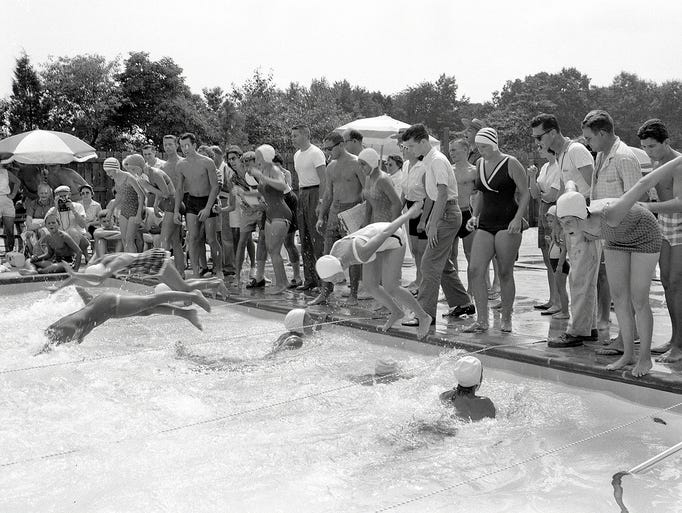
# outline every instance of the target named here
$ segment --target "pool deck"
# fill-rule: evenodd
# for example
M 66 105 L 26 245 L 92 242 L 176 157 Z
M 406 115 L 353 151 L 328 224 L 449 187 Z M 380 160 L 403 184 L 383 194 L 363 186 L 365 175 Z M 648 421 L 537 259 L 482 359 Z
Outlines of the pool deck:
M 664 364 L 655 362 L 650 375 L 635 379 L 628 370 L 608 371 L 604 367 L 618 357 L 596 355 L 594 351 L 617 333 L 615 314 L 611 314 L 612 323 L 609 330 L 601 330 L 599 342 L 586 343 L 583 347 L 560 349 L 548 348 L 545 340 L 560 335 L 568 322 L 541 315 L 532 305 L 544 303 L 548 296 L 546 275 L 539 250 L 535 246 L 537 236 L 535 229 L 526 231 L 515 270 L 516 292 L 512 333 L 503 333 L 499 330 L 500 312 L 491 308 L 492 328 L 484 335 L 462 333 L 463 327 L 471 323 L 473 319 L 455 319 L 442 316 L 448 311 L 446 302 L 439 302 L 435 327 L 423 342 L 429 344 L 472 351 L 483 351 L 488 355 L 546 367 L 680 394 L 682 390 L 682 363 Z M 329 306 L 308 307 L 310 312 L 320 318 L 337 321 L 341 324 L 369 331 L 377 331 L 384 321 L 375 310 L 378 306 L 374 300 L 361 300 L 358 307 L 347 307 L 338 305 L 345 299 L 342 295 L 346 287 L 342 286 L 335 291 Z M 264 289 L 248 290 L 227 282 L 231 293 L 230 302 L 249 301 L 248 305 L 266 310 L 285 313 L 294 308 L 304 307 L 314 296 L 306 293 L 289 291 L 277 296 L 266 295 Z M 671 328 L 660 281 L 654 280 L 652 284 L 651 301 L 654 314 L 654 346 L 669 340 Z M 0 285 L 59 279 L 66 275 L 36 276 L 23 277 L 14 272 L 0 273 Z M 399 338 L 416 339 L 415 330 L 398 324 L 387 333 Z M 414 265 L 403 267 L 403 282 L 408 283 L 414 279 Z M 460 269 L 466 269 L 466 263 L 460 254 Z M 459 271 L 464 281 L 466 273 Z M 145 279 L 145 283 L 154 283 Z

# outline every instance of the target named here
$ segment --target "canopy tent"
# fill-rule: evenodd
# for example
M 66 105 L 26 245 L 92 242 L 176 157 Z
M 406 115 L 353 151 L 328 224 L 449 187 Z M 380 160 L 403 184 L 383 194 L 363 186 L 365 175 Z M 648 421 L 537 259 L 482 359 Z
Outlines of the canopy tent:
M 404 130 L 412 126 L 386 115 L 376 117 L 359 119 L 344 125 L 335 129 L 336 132 L 342 132 L 348 129 L 353 129 L 357 130 L 363 134 L 363 146 L 370 148 L 374 148 L 382 157 L 394 154 L 400 154 L 396 136 L 400 130 Z M 440 141 L 430 136 L 429 141 L 432 147 L 440 147 Z

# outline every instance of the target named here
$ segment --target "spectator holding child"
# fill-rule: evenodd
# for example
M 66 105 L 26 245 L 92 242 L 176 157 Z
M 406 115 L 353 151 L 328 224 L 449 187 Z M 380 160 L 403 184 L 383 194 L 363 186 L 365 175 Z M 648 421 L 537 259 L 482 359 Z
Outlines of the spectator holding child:
M 39 268 L 38 272 L 42 274 L 53 273 L 66 272 L 66 266 L 72 264 L 73 270 L 79 270 L 81 259 L 81 251 L 78 245 L 68 233 L 60 228 L 60 217 L 55 213 L 49 213 L 45 219 L 45 223 L 48 233 L 41 238 L 39 242 L 40 247 L 45 250 L 42 254 L 31 257 L 29 262 Z

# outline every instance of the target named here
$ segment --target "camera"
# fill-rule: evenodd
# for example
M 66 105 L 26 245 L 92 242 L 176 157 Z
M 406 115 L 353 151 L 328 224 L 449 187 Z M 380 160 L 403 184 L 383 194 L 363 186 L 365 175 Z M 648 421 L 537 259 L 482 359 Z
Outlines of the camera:
M 58 199 L 57 202 L 57 207 L 59 212 L 65 212 L 69 210 L 68 204 L 68 200 Z

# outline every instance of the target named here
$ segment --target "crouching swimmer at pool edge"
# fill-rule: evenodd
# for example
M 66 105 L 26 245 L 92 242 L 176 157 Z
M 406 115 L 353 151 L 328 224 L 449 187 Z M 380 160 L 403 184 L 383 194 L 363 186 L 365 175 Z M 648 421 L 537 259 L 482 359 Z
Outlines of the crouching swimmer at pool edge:
M 339 283 L 344 279 L 344 270 L 355 264 L 363 264 L 363 281 L 369 293 L 383 306 L 391 312 L 389 318 L 382 328 L 385 332 L 405 315 L 399 304 L 414 312 L 419 322 L 417 333 L 419 340 L 426 336 L 431 325 L 432 319 L 409 291 L 401 286 L 401 269 L 405 252 L 405 241 L 402 226 L 407 220 L 417 217 L 422 212 L 423 202 L 416 202 L 407 211 L 392 222 L 381 222 L 370 224 L 334 243 L 329 255 L 322 256 L 316 263 L 316 270 L 321 280 Z
M 464 420 L 477 421 L 486 418 L 495 418 L 496 414 L 495 406 L 489 398 L 475 395 L 476 390 L 480 387 L 482 380 L 482 364 L 478 358 L 471 356 L 464 356 L 455 363 L 454 373 L 457 383 L 456 387 L 440 394 L 440 399 L 444 404 L 454 407 L 456 416 Z
M 158 293 L 147 296 L 125 296 L 107 292 L 95 297 L 91 295 L 81 287 L 75 287 L 85 304 L 84 308 L 63 317 L 44 330 L 49 341 L 38 354 L 49 351 L 52 346 L 74 341 L 80 344 L 87 335 L 95 328 L 111 318 L 121 318 L 135 316 L 146 316 L 154 314 L 169 315 L 183 317 L 199 329 L 202 329 L 196 310 L 170 305 L 169 303 L 187 300 L 198 305 L 209 313 L 211 309 L 210 305 L 200 291 L 188 292 L 173 291 Z

